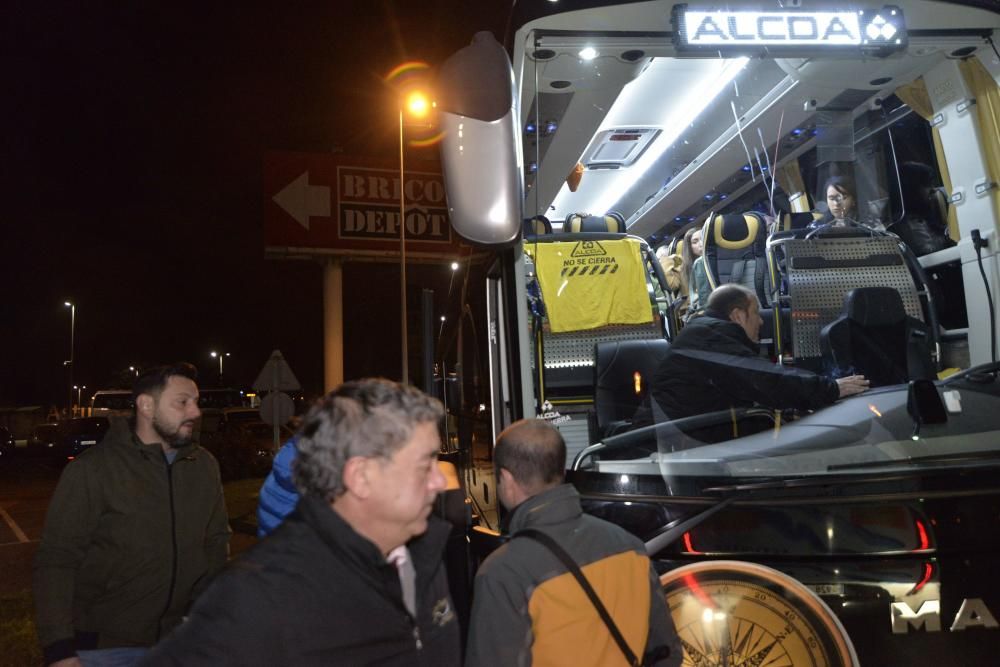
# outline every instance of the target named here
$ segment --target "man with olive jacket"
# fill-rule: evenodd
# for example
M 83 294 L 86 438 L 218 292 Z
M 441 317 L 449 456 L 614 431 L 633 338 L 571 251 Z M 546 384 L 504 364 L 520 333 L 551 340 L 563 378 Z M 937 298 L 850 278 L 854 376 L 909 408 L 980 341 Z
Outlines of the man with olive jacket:
M 46 665 L 135 665 L 153 645 L 180 623 L 194 597 L 226 562 L 230 533 L 217 462 L 210 454 L 192 441 L 195 421 L 200 417 L 195 368 L 189 364 L 177 364 L 151 370 L 138 378 L 133 389 L 135 421 L 114 420 L 106 438 L 66 466 L 51 501 L 34 568 L 34 590 L 38 631 Z

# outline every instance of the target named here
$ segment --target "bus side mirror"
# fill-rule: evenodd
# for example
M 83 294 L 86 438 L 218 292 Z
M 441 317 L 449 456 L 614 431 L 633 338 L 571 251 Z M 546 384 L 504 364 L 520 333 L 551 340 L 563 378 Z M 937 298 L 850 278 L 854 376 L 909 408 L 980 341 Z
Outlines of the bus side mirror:
M 516 115 L 513 71 L 507 53 L 488 31 L 475 34 L 472 44 L 453 54 L 440 68 L 436 86 L 442 133 L 440 152 L 451 224 L 458 234 L 472 242 L 492 245 L 509 243 L 517 238 L 521 230 L 522 168 L 518 131 L 519 121 Z
M 928 424 L 942 424 L 948 421 L 947 412 L 943 401 L 933 381 L 926 379 L 911 380 L 908 387 L 907 410 L 917 426 Z

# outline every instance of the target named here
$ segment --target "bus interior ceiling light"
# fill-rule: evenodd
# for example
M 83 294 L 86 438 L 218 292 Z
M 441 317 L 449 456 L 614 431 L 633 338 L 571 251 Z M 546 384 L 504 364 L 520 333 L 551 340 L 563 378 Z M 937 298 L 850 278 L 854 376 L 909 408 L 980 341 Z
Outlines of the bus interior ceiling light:
M 587 46 L 579 51 L 578 56 L 583 60 L 587 61 L 595 59 L 600 53 L 592 46 Z
M 699 73 L 696 84 L 688 88 L 685 95 L 680 95 L 676 104 L 668 105 L 657 126 L 663 128 L 651 145 L 630 168 L 617 170 L 603 190 L 595 196 L 590 205 L 580 209 L 606 213 L 627 192 L 631 189 L 675 142 L 681 135 L 741 71 L 749 59 L 744 56 L 731 59 L 696 61 L 685 61 L 688 66 L 699 61 L 706 71 Z M 627 93 L 631 86 L 627 86 L 615 104 L 630 104 Z M 557 200 L 568 194 L 568 187 L 564 186 Z M 641 77 L 630 85 L 642 82 Z M 612 129 L 610 124 L 600 130 Z

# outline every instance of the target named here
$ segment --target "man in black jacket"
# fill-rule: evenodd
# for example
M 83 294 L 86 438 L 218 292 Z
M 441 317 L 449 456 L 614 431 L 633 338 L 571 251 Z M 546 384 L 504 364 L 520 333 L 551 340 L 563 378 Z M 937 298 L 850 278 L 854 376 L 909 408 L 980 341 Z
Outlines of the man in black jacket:
M 145 665 L 364 665 L 450 666 L 460 664 L 460 630 L 448 589 L 442 554 L 451 526 L 430 516 L 434 500 L 447 483 L 437 464 L 439 445 L 438 421 L 444 416 L 440 403 L 413 388 L 385 380 L 371 379 L 346 383 L 326 396 L 307 416 L 298 435 L 293 477 L 301 498 L 297 508 L 271 536 L 246 553 L 219 576 L 194 607 L 188 620 L 151 653 Z
M 661 410 L 672 420 L 722 410 L 758 405 L 770 408 L 812 410 L 831 404 L 839 398 L 863 392 L 868 386 L 868 380 L 859 374 L 833 380 L 804 370 L 785 368 L 759 356 L 759 329 L 762 324 L 758 300 L 752 291 L 738 284 L 726 284 L 715 289 L 709 297 L 704 315 L 690 321 L 673 341 L 651 384 L 652 395 Z

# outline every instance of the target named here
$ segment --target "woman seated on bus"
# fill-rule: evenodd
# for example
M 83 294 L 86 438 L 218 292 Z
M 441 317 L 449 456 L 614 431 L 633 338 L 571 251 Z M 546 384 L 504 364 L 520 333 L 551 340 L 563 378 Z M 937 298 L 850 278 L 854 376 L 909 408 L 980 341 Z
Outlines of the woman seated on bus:
M 850 178 L 845 176 L 832 176 L 826 181 L 823 191 L 826 195 L 828 211 L 822 218 L 810 224 L 807 229 L 854 226 L 862 226 L 881 231 L 885 230 L 883 223 L 878 219 L 877 215 L 863 219 L 859 218 L 856 183 Z
M 855 183 L 846 176 L 833 176 L 826 181 L 823 189 L 828 207 L 828 212 L 822 218 L 811 223 L 808 227 L 812 229 L 828 225 L 836 227 L 845 226 L 849 224 L 857 224 L 857 204 Z
M 691 270 L 689 278 L 690 290 L 690 302 L 689 313 L 693 314 L 704 309 L 712 289 L 707 274 L 703 252 L 703 245 L 701 237 L 701 230 L 699 227 L 698 232 L 697 254 L 691 258 Z
M 689 310 L 689 305 L 692 301 L 691 294 L 693 284 L 693 264 L 701 257 L 703 249 L 702 240 L 702 231 L 700 227 L 693 227 L 686 232 L 681 243 L 681 252 L 668 255 L 658 255 L 670 290 L 677 295 L 680 301 L 677 308 L 679 317 L 683 319 Z

